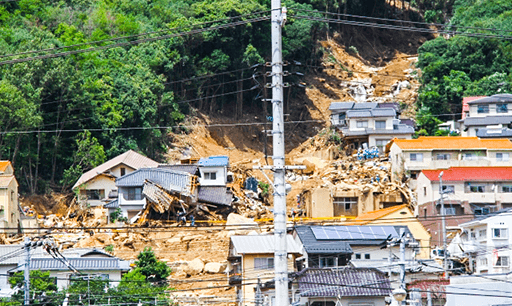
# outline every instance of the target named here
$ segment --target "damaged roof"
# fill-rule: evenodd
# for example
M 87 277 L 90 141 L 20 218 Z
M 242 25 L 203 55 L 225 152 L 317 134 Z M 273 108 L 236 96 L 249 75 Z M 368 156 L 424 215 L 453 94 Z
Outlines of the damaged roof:
M 308 268 L 299 274 L 298 280 L 300 295 L 304 297 L 335 297 L 342 296 L 346 297 L 381 296 L 388 296 L 391 292 L 391 288 L 389 279 L 385 273 L 373 268 L 361 268 L 342 267 L 333 269 L 316 269 Z
M 198 192 L 198 201 L 214 204 L 229 205 L 231 204 L 233 197 L 233 193 L 225 187 L 221 186 L 200 186 Z
M 186 172 L 176 171 L 163 168 L 142 168 L 116 179 L 116 187 L 142 187 L 147 179 L 148 180 L 159 185 L 163 188 L 170 191 L 186 192 L 190 193 L 192 189 L 191 183 L 193 175 Z
M 195 164 L 173 164 L 175 165 L 167 164 L 161 164 L 157 166 L 159 167 L 158 168 L 170 169 L 171 170 L 186 172 L 191 174 L 196 175 L 198 171 L 198 168 L 199 166 Z
M 136 169 L 146 167 L 157 167 L 159 163 L 138 153 L 132 150 L 129 150 L 124 153 L 115 157 L 100 165 L 84 173 L 77 181 L 71 189 L 74 189 L 87 182 L 95 177 L 99 174 L 107 172 L 118 165 L 123 164 L 131 168 Z

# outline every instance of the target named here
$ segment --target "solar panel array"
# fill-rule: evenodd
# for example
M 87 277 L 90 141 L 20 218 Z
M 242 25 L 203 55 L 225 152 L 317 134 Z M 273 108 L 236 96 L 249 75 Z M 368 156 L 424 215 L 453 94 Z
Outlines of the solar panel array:
M 368 239 L 373 240 L 386 239 L 390 235 L 392 235 L 392 238 L 398 238 L 399 236 L 394 226 L 311 226 L 314 235 L 317 240 L 353 240 Z

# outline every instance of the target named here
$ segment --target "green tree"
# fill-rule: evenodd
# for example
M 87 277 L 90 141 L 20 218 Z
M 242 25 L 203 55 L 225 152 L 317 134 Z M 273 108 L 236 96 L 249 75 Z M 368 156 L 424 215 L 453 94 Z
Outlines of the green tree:
M 36 303 L 50 306 L 59 305 L 59 302 L 54 300 L 61 298 L 62 295 L 57 292 L 56 277 L 50 277 L 50 271 L 30 270 L 30 291 L 34 293 L 31 295 L 32 303 L 36 304 Z M 24 272 L 16 272 L 13 276 L 9 277 L 9 283 L 12 289 L 20 289 L 12 296 L 11 301 L 14 303 L 11 305 L 22 305 L 24 300 Z
M 145 276 L 148 281 L 153 282 L 165 284 L 166 283 L 166 279 L 171 273 L 171 268 L 163 261 L 158 260 L 150 247 L 146 247 L 143 251 L 138 254 L 137 259 L 138 259 L 135 263 L 137 267 L 136 269 L 144 276 Z
M 416 118 L 419 131 L 418 135 L 426 136 L 425 134 L 432 136 L 436 134 L 439 124 L 443 122 L 431 113 L 429 108 L 423 105 L 418 112 Z

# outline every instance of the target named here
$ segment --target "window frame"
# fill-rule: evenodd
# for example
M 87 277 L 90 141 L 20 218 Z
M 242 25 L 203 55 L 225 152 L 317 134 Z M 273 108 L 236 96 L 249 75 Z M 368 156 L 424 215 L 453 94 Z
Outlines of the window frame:
M 477 113 L 480 114 L 484 114 L 489 113 L 489 105 L 487 104 L 478 104 L 477 107 Z
M 497 103 L 496 106 L 496 113 L 508 113 L 508 103 Z
M 375 123 L 375 129 L 386 129 L 386 120 L 376 120 Z
M 217 171 L 211 171 L 207 172 L 204 172 L 204 179 L 207 180 L 214 180 L 218 179 L 216 177 Z
M 368 120 L 359 120 L 357 121 L 356 122 L 356 128 L 368 128 Z
M 274 267 L 274 257 L 257 257 L 255 258 L 254 259 L 254 270 L 266 270 L 273 269 Z
M 450 160 L 451 158 L 451 154 L 449 153 L 439 153 L 437 154 L 436 155 L 436 160 Z
M 502 162 L 508 161 L 510 160 L 510 156 L 509 153 L 505 152 L 497 152 L 496 155 L 496 161 L 504 161 Z M 498 155 L 501 155 L 499 158 Z
M 336 257 L 329 257 L 319 256 L 319 267 L 322 268 L 337 267 L 338 265 L 338 258 Z
M 409 161 L 423 162 L 423 153 L 410 153 L 409 159 L 411 160 Z M 414 155 L 414 159 L 413 157 Z
M 492 239 L 508 239 L 508 228 L 492 228 Z M 499 235 L 497 237 L 497 231 L 499 231 Z
M 509 267 L 510 265 L 510 257 L 508 256 L 497 256 L 496 260 L 494 264 L 494 267 Z M 504 259 L 506 259 L 506 263 L 504 264 L 502 263 Z

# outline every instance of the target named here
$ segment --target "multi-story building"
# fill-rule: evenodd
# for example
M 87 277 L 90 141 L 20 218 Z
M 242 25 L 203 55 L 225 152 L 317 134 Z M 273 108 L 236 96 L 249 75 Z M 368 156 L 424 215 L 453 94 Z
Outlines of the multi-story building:
M 10 161 L 0 161 L 0 229 L 4 229 L 4 233 L 16 233 L 20 220 L 20 212 L 18 200 L 18 184 L 14 174 L 14 170 Z
M 512 138 L 512 131 L 511 127 L 512 121 L 512 94 L 497 94 L 489 97 L 482 97 L 465 101 L 466 105 L 466 111 L 464 111 L 464 117 L 459 121 L 461 124 L 461 136 L 477 136 L 483 138 Z
M 331 118 L 331 124 L 339 129 L 345 138 L 352 144 L 354 149 L 366 146 L 371 147 L 376 146 L 382 152 L 389 141 L 394 138 L 410 139 L 414 133 L 414 127 L 401 123 L 397 116 L 397 108 L 387 104 L 382 104 L 371 102 L 358 103 L 350 102 L 335 102 L 330 104 Z
M 432 245 L 442 245 L 442 234 L 441 219 L 432 217 L 441 215 L 440 197 L 440 182 L 439 175 L 443 172 L 442 178 L 443 182 L 443 198 L 445 209 L 447 231 L 457 232 L 459 224 L 472 220 L 477 217 L 489 214 L 505 208 L 512 208 L 512 167 L 452 167 L 448 169 L 424 170 L 420 173 L 417 182 L 418 210 L 418 217 L 420 221 L 430 232 L 432 236 Z
M 510 234 L 512 227 L 512 211 L 509 209 L 499 213 L 490 215 L 484 218 L 479 218 L 466 223 L 460 224 L 463 232 L 463 247 L 465 251 L 470 257 L 470 262 L 475 274 L 507 274 L 511 272 L 510 260 L 512 255 L 512 251 L 509 246 L 512 245 L 512 238 Z
M 509 166 L 511 161 L 510 159 L 512 152 L 512 142 L 508 139 L 482 139 L 475 137 L 420 137 L 417 139 L 394 139 L 388 146 L 386 150 L 389 154 L 391 162 L 391 174 L 392 180 L 396 180 L 400 179 L 405 175 L 409 175 L 413 181 L 411 187 L 415 189 L 415 181 L 422 170 L 431 169 L 446 169 L 450 167 L 482 167 Z

